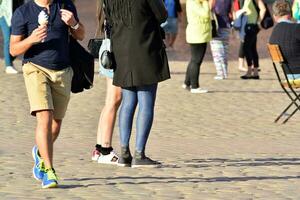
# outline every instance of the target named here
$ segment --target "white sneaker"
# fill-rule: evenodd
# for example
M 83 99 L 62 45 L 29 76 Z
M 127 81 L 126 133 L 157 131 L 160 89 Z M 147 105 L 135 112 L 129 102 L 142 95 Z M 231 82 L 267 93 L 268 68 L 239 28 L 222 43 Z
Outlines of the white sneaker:
M 206 93 L 209 91 L 207 89 L 199 88 L 194 88 L 196 89 L 191 89 L 190 92 L 193 93 Z
M 191 88 L 185 84 L 182 84 L 182 88 L 188 90 Z
M 5 72 L 8 74 L 16 74 L 19 72 L 12 66 L 6 66 Z
M 99 158 L 98 159 L 98 163 L 103 164 L 113 164 L 113 165 L 118 163 L 119 158 L 117 154 L 113 151 L 111 151 L 110 154 L 106 155 L 101 154 Z
M 216 80 L 223 80 L 224 79 L 223 75 L 217 75 L 213 78 Z

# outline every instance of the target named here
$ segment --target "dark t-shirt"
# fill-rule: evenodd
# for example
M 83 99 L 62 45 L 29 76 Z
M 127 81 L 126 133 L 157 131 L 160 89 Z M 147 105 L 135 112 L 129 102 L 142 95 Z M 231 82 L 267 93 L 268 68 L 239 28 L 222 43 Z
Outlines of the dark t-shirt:
M 68 39 L 69 35 L 68 31 L 68 27 L 61 19 L 60 10 L 62 6 L 62 2 L 64 2 L 64 8 L 72 12 L 78 22 L 77 12 L 75 7 L 71 0 L 54 0 L 50 7 L 50 14 L 48 22 L 48 26 L 47 37 L 44 42 L 39 43 L 34 45 L 24 53 L 23 63 L 31 62 L 49 69 L 58 70 L 68 67 L 70 62 L 69 55 Z M 37 5 L 34 1 L 31 1 L 19 7 L 14 13 L 12 19 L 12 35 L 23 35 L 27 37 L 39 26 L 38 21 L 38 15 L 44 8 Z
M 285 60 L 289 65 L 291 69 L 293 74 L 300 74 L 300 24 L 291 23 L 285 22 L 279 22 L 274 28 L 270 38 L 269 43 L 273 44 L 277 44 L 279 45 Z
M 231 20 L 229 17 L 231 10 L 232 5 L 232 1 L 230 0 L 219 0 L 215 2 L 214 12 L 215 12 L 218 22 L 219 28 L 230 28 Z

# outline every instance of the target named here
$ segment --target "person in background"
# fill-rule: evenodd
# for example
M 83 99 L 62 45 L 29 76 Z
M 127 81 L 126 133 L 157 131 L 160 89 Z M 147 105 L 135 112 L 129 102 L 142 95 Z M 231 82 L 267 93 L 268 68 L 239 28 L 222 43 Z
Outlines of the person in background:
M 265 14 L 266 10 L 266 8 L 262 0 L 245 0 L 241 10 L 242 13 L 243 11 L 248 18 L 248 20 L 245 29 L 246 34 L 244 40 L 244 48 L 243 48 L 248 68 L 247 73 L 239 78 L 243 79 L 259 79 L 259 57 L 257 51 L 257 35 L 260 29 L 258 25 L 259 23 L 263 18 Z
M 168 17 L 165 23 L 163 23 L 163 28 L 165 32 L 165 39 L 166 47 L 171 50 L 174 49 L 174 46 L 173 46 L 177 36 L 178 30 L 178 22 L 181 22 L 182 20 L 182 10 L 180 2 L 180 0 L 164 0 L 168 13 Z
M 214 0 L 212 3 L 212 11 L 215 15 L 216 19 L 218 25 L 217 34 L 210 42 L 212 54 L 217 73 L 217 74 L 214 78 L 214 79 L 219 80 L 226 79 L 228 76 L 228 58 L 229 40 L 231 23 L 232 15 L 231 17 L 232 1 L 230 0 Z
M 5 65 L 5 72 L 8 74 L 17 74 L 18 72 L 13 65 L 13 63 L 14 57 L 11 56 L 9 52 L 10 44 L 11 24 L 11 18 L 13 13 L 16 9 L 17 8 L 25 2 L 22 0 L 0 0 L 0 25 L 2 32 L 4 45 L 3 43 L 3 50 Z
M 158 82 L 160 82 L 170 78 L 169 68 L 160 28 L 160 24 L 164 22 L 167 18 L 167 12 L 164 5 L 163 0 L 104 0 L 105 4 L 105 14 L 112 26 L 112 49 L 116 62 L 116 68 L 114 72 L 113 84 L 122 88 L 122 102 L 119 115 L 119 123 L 121 152 L 119 157 L 118 166 L 131 166 L 132 168 L 141 167 L 155 167 L 161 163 L 153 160 L 146 156 L 146 146 L 150 133 L 154 117 L 154 109 Z M 134 113 L 138 105 L 138 110 L 136 124 L 136 143 L 134 156 L 132 157 L 129 146 L 133 123 Z
M 298 22 L 296 23 L 300 23 L 300 1 L 298 0 L 294 0 L 292 8 L 292 14 L 293 18 Z
M 270 44 L 277 44 L 280 48 L 285 59 L 291 70 L 291 72 L 287 70 L 288 75 L 288 79 L 294 80 L 295 79 L 300 79 L 300 24 L 293 22 L 292 17 L 292 11 L 290 2 L 286 0 L 276 0 L 273 4 L 273 14 L 274 18 L 277 23 L 272 32 L 269 41 Z
M 247 70 L 247 69 L 244 65 L 244 57 L 245 57 L 243 48 L 244 44 L 243 41 L 240 41 L 239 49 L 238 54 L 238 70 L 242 72 L 246 72 Z M 233 0 L 233 5 L 232 7 L 233 19 L 237 19 L 236 12 L 239 11 L 244 3 L 244 0 Z
M 187 0 L 186 3 L 187 22 L 188 22 L 186 30 L 186 42 L 190 45 L 191 53 L 191 59 L 187 67 L 184 84 L 181 87 L 188 90 L 192 93 L 207 93 L 208 90 L 199 87 L 199 79 L 200 67 L 204 57 L 207 47 L 207 43 L 211 40 L 212 36 L 211 15 L 211 11 L 210 2 L 207 0 Z
M 42 188 L 50 188 L 59 186 L 53 162 L 54 143 L 59 135 L 63 119 L 65 115 L 70 98 L 71 84 L 73 72 L 70 66 L 69 45 L 69 33 L 76 39 L 83 40 L 85 33 L 84 27 L 79 21 L 76 9 L 71 0 L 64 0 L 64 7 L 59 1 L 45 0 L 32 0 L 18 8 L 14 13 L 12 20 L 12 30 L 10 44 L 10 53 L 14 56 L 23 55 L 23 74 L 27 91 L 30 107 L 30 114 L 36 117 L 37 123 L 35 133 L 36 145 L 32 149 L 32 154 L 34 161 L 33 174 L 34 178 L 42 182 Z
M 98 125 L 97 138 L 97 143 L 92 153 L 92 160 L 96 161 L 103 164 L 118 164 L 118 155 L 113 151 L 112 144 L 112 139 L 115 122 L 118 109 L 121 102 L 121 88 L 113 85 L 112 83 L 113 77 L 113 70 L 105 69 L 100 65 L 100 72 L 106 79 L 106 98 L 104 107 L 102 109 Z M 103 38 L 104 33 L 103 32 L 104 17 L 103 6 L 103 0 L 97 0 L 97 23 L 96 38 Z

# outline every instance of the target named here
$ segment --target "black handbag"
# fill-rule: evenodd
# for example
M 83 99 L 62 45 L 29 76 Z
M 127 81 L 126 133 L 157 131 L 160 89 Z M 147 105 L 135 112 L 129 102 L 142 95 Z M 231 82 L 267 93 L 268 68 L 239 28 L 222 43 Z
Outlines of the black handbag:
M 69 38 L 69 49 L 71 65 L 73 72 L 73 76 L 72 80 L 71 91 L 72 93 L 76 93 L 84 91 L 84 89 L 89 89 L 93 87 L 94 71 L 94 57 L 81 46 L 78 41 L 71 36 Z
M 88 49 L 90 53 L 94 58 L 98 59 L 99 57 L 99 50 L 101 46 L 103 39 L 101 38 L 93 38 L 89 40 L 88 45 Z
M 109 46 L 107 42 L 102 42 L 102 46 L 99 48 L 102 50 L 101 55 L 99 53 L 99 61 L 103 68 L 108 69 L 115 69 L 116 64 L 115 60 L 114 55 L 111 49 L 111 42 L 110 43 L 109 41 Z M 106 19 L 105 18 L 104 25 L 104 30 L 105 40 L 109 40 L 111 41 L 110 38 L 111 27 L 110 26 Z
M 261 27 L 265 29 L 267 29 L 273 27 L 274 23 L 272 16 L 266 4 L 265 3 L 266 8 L 266 12 L 263 19 L 262 19 L 261 23 Z

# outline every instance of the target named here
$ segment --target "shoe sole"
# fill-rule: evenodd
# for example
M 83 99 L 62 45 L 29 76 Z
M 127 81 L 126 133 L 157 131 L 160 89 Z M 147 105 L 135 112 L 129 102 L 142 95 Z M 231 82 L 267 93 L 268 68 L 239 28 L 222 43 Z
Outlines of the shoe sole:
M 91 161 L 92 160 L 93 161 L 97 161 L 99 159 L 97 158 L 92 157 Z
M 37 181 L 40 181 L 43 180 L 35 176 L 34 170 L 35 168 L 35 164 L 36 162 L 34 150 L 32 148 L 32 156 L 34 160 L 34 165 L 32 170 L 33 176 Z
M 53 188 L 57 188 L 58 186 L 58 184 L 56 183 L 52 183 L 44 186 L 43 184 L 42 187 L 44 189 Z
M 123 164 L 117 163 L 117 166 L 122 167 L 131 167 L 131 164 Z
M 97 161 L 98 164 L 102 164 L 111 165 L 117 165 L 119 163 L 115 162 L 101 162 Z
M 132 165 L 131 168 L 159 168 L 160 165 Z

